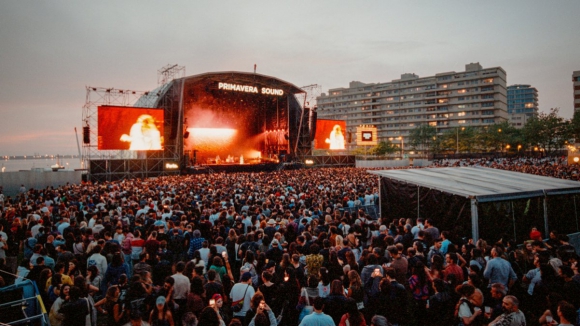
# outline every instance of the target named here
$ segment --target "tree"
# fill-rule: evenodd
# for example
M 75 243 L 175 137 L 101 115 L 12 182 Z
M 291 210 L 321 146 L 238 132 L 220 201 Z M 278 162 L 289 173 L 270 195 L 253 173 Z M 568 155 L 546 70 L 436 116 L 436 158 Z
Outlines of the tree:
M 563 118 L 558 116 L 559 110 L 558 108 L 552 108 L 549 113 L 542 112 L 536 117 L 531 118 L 526 124 L 523 129 L 523 135 L 527 143 L 531 146 L 536 146 L 543 149 L 549 153 L 557 150 L 561 148 L 565 145 L 575 132 L 573 122 L 567 121 Z
M 575 111 L 573 117 L 570 121 L 569 128 L 570 135 L 575 138 L 575 142 L 580 142 L 580 111 Z
M 387 154 L 391 154 L 396 152 L 400 150 L 399 147 L 395 146 L 391 141 L 387 140 L 388 141 L 382 141 L 378 143 L 378 145 L 370 149 L 369 153 L 373 155 L 379 155 L 379 156 Z
M 413 149 L 418 150 L 424 150 L 428 153 L 432 146 L 436 138 L 436 134 L 437 132 L 435 127 L 425 124 L 422 125 L 418 126 L 411 131 L 409 136 L 410 140 L 410 144 Z

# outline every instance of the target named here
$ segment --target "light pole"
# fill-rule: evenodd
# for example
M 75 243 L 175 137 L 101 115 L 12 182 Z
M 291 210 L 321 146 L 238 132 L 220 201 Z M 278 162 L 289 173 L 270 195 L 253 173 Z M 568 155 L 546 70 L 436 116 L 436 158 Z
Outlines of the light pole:
M 500 128 L 499 130 L 498 128 L 498 132 L 500 140 L 500 153 L 504 152 L 503 151 L 503 143 L 501 139 L 501 135 L 502 129 Z

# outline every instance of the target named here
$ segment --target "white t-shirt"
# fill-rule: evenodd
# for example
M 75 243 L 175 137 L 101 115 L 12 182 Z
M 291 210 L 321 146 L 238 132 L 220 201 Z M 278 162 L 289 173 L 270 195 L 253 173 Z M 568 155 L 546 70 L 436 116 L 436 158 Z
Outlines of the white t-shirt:
M 238 312 L 234 312 L 234 316 L 245 316 L 247 312 L 250 308 L 250 303 L 251 299 L 255 293 L 254 289 L 251 285 L 244 283 L 236 283 L 232 288 L 230 292 L 230 297 L 233 303 L 243 299 L 244 301 L 242 309 Z M 245 297 L 243 296 L 246 292 Z
M 472 316 L 474 314 L 472 314 L 468 304 L 466 302 L 462 302 L 459 308 L 458 315 L 459 318 L 463 318 L 464 317 L 468 318 Z
M 106 258 L 103 255 L 94 253 L 96 254 L 91 255 L 87 260 L 87 267 L 94 265 L 96 266 L 99 271 L 99 274 L 104 276 L 106 272 L 108 267 Z

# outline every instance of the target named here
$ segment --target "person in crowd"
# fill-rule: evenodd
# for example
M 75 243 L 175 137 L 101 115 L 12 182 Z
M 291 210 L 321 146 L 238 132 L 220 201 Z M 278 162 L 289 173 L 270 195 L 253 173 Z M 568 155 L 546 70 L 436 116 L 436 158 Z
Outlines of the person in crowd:
M 503 298 L 502 305 L 504 312 L 503 314 L 499 316 L 493 321 L 488 325 L 493 326 L 518 326 L 526 324 L 526 319 L 523 313 L 519 308 L 519 301 L 516 297 L 511 295 L 508 295 Z
M 149 319 L 149 324 L 152 326 L 173 326 L 175 325 L 172 313 L 167 305 L 166 298 L 162 296 L 158 296 L 155 302 L 155 309 L 152 310 Z
M 332 281 L 331 286 L 330 294 L 326 298 L 324 312 L 330 316 L 331 316 L 335 324 L 337 325 L 339 324 L 344 313 L 347 309 L 348 304 L 349 300 L 345 295 L 344 288 L 340 280 L 336 279 Z M 351 299 L 350 301 L 355 301 Z
M 50 309 L 49 315 L 50 325 L 53 326 L 61 326 L 64 318 L 64 314 L 58 313 L 63 304 L 69 296 L 69 292 L 71 287 L 71 285 L 66 284 L 62 284 L 60 290 L 60 294 L 56 300 L 53 303 Z
M 87 300 L 81 298 L 81 289 L 75 286 L 69 289 L 69 297 L 61 306 L 59 313 L 63 315 L 62 325 L 73 326 L 85 326 L 86 322 L 86 318 L 90 311 L 90 306 Z
M 319 297 L 314 300 L 313 305 L 313 309 L 314 309 L 313 313 L 303 318 L 303 319 L 299 326 L 312 326 L 310 325 L 319 326 L 335 326 L 336 324 L 331 316 L 324 313 L 323 310 L 325 307 L 325 302 L 323 298 Z
M 251 299 L 255 293 L 255 291 L 252 285 L 252 276 L 249 272 L 245 272 L 242 276 L 239 283 L 236 283 L 231 289 L 229 295 L 231 299 L 232 303 L 232 307 L 239 306 L 239 309 L 234 309 L 233 316 L 238 318 L 243 319 L 250 308 L 250 303 Z
M 492 258 L 487 264 L 486 268 L 484 272 L 484 277 L 488 280 L 490 285 L 494 283 L 501 283 L 505 285 L 508 289 L 514 284 L 517 279 L 517 276 L 514 271 L 509 262 L 502 257 L 503 253 L 503 249 L 499 246 L 495 246 L 491 251 Z

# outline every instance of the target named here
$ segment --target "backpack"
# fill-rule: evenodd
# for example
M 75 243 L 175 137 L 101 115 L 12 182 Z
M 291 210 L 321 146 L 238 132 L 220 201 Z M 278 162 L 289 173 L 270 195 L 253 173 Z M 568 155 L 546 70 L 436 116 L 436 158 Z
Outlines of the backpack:
M 185 240 L 183 236 L 178 234 L 173 234 L 170 238 L 169 240 L 168 247 L 171 251 L 175 253 L 179 253 L 183 252 L 184 244 L 185 244 Z
M 365 297 L 364 304 L 367 306 L 379 295 L 380 291 L 379 285 L 380 283 L 380 278 L 377 278 L 377 281 L 375 281 L 375 277 L 369 277 L 365 283 L 363 288 L 364 292 L 364 299 Z

